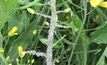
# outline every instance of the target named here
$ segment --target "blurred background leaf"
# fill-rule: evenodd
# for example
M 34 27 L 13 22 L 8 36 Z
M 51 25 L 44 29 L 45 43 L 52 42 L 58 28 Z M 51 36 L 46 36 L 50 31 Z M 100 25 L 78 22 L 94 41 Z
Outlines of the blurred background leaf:
M 37 21 L 33 21 L 28 27 L 27 30 L 26 30 L 20 35 L 19 36 L 19 37 L 12 42 L 10 47 L 9 48 L 7 55 L 8 56 L 10 56 L 11 60 L 14 60 L 15 62 L 15 60 L 18 56 L 18 46 L 21 45 L 25 51 L 30 43 L 31 45 L 31 41 L 34 35 L 33 34 L 33 30 L 37 29 L 38 25 L 38 22 Z M 14 54 L 14 55 L 13 56 L 13 54 Z
M 0 32 L 1 30 L 4 26 L 6 22 L 9 17 L 10 14 L 14 8 L 17 2 L 17 0 L 5 0 L 7 1 L 3 0 L 5 1 L 1 0 L 0 1 Z
M 107 44 L 107 39 L 106 41 L 107 37 L 107 25 L 102 28 L 95 31 L 90 34 L 90 37 L 91 41 L 95 42 L 99 44 Z

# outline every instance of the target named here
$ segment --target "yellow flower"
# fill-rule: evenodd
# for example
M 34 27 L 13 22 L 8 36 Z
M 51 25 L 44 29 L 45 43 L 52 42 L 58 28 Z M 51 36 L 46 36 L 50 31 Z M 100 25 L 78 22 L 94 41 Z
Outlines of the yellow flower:
M 11 36 L 9 37 L 16 35 L 17 35 L 19 34 L 15 32 L 19 29 L 15 26 L 8 32 L 8 36 Z
M 100 6 L 102 7 L 107 8 L 107 2 L 106 2 L 103 0 L 90 0 L 90 2 L 91 6 L 95 7 Z
M 107 8 L 107 2 L 102 2 L 98 5 L 105 8 Z
M 91 6 L 96 7 L 99 5 L 102 0 L 90 0 L 90 2 Z
M 26 52 L 24 52 L 22 46 L 18 46 L 18 52 L 20 57 L 23 58 L 25 56 Z
M 23 51 L 23 50 L 22 46 L 18 46 L 18 51 L 19 53 Z

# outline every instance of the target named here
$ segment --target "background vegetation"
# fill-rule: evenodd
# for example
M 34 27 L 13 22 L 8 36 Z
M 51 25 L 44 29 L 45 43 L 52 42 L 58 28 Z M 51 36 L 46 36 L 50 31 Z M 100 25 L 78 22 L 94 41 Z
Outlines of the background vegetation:
M 89 0 L 56 0 L 56 12 L 57 10 L 56 20 L 58 24 L 54 32 L 54 36 L 53 43 L 54 41 L 53 56 L 53 63 L 56 65 L 107 65 L 107 24 L 107 10 L 105 6 L 104 8 L 104 5 L 95 6 L 95 7 L 91 5 Z M 50 17 L 52 12 L 51 9 L 51 4 L 49 0 L 0 0 L 0 48 L 0 55 L 1 59 L 0 61 L 1 65 L 45 65 L 46 63 L 46 59 L 41 52 L 46 53 L 47 47 L 46 43 L 45 42 L 47 38 L 49 33 L 48 31 L 50 28 Z M 42 54 L 41 56 L 36 56 L 39 54 L 35 54 L 36 52 Z M 98 6 L 103 6 L 101 7 Z

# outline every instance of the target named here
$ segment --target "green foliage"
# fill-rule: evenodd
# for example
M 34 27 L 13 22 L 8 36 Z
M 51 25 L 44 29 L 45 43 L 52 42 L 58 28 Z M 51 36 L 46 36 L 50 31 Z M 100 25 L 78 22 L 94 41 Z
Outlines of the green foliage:
M 15 26 L 19 27 L 18 28 L 18 33 L 21 33 L 25 28 L 26 30 L 29 24 L 29 22 L 30 18 L 29 20 L 30 15 L 26 15 L 28 14 L 24 11 L 21 12 L 23 13 L 16 12 L 12 13 L 9 19 L 8 20 L 8 26 L 9 24 L 8 29 L 9 31 L 11 29 Z
M 81 1 L 79 0 L 78 1 L 74 0 L 56 0 L 56 8 L 57 12 L 58 20 L 57 24 L 60 26 L 60 25 L 63 27 L 57 27 L 54 32 L 55 33 L 53 43 L 54 43 L 53 54 L 53 61 L 55 64 L 56 65 L 106 65 L 107 63 L 107 53 L 107 28 L 107 13 L 105 8 L 99 7 L 94 8 L 90 6 L 89 1 L 86 1 L 87 5 L 87 13 L 85 10 Z M 10 64 L 15 65 L 44 65 L 46 61 L 45 62 L 46 58 L 42 57 L 37 57 L 36 55 L 32 55 L 28 54 L 29 51 L 34 50 L 37 52 L 42 52 L 46 53 L 47 48 L 47 44 L 46 41 L 49 33 L 48 32 L 48 31 L 50 27 L 50 18 L 43 17 L 46 16 L 51 16 L 51 10 L 50 5 L 51 7 L 49 0 L 0 0 L 0 58 L 1 56 L 0 60 L 3 60 L 2 65 L 6 65 Z M 21 51 L 26 52 L 24 57 L 22 59 L 19 55 L 19 51 L 18 47 L 21 46 L 22 46 L 23 50 Z M 26 9 L 29 8 L 30 8 L 36 12 L 34 14 L 28 13 L 30 12 Z M 11 30 L 12 34 L 16 34 L 17 35 L 9 36 L 8 34 Z M 69 9 L 70 7 L 70 11 L 66 12 L 64 11 L 68 8 Z M 17 28 L 17 30 L 12 30 L 14 27 L 15 25 Z M 36 60 L 32 63 L 32 59 Z M 9 57 L 7 62 L 6 58 Z
M 3 41 L 3 37 L 1 33 L 0 34 L 0 47 L 4 47 L 2 45 Z
M 17 49 L 19 45 L 23 46 L 24 51 L 26 48 L 27 50 L 28 45 L 32 42 L 29 41 L 33 39 L 31 38 L 35 35 L 33 35 L 33 29 L 34 31 L 37 27 L 35 26 L 38 26 L 38 22 L 37 21 L 33 21 L 29 26 L 27 29 L 28 30 L 26 30 L 15 40 L 11 43 L 11 45 L 9 49 L 12 49 L 8 51 L 10 52 L 7 53 L 7 56 L 11 56 L 9 57 L 13 60 L 16 60 L 14 59 L 18 57 L 18 49 Z M 14 57 L 13 55 L 14 53 Z
M 107 25 L 102 28 L 95 31 L 91 33 L 91 37 L 92 41 L 97 43 L 100 44 L 107 44 L 107 39 L 106 41 L 107 35 Z
M 96 65 L 105 65 L 106 64 L 105 61 L 105 57 L 107 57 L 107 47 L 106 47 L 99 60 Z
M 8 18 L 10 13 L 14 8 L 17 2 L 17 0 L 5 0 L 7 1 L 3 0 L 0 0 L 0 32 L 1 30 L 4 26 Z

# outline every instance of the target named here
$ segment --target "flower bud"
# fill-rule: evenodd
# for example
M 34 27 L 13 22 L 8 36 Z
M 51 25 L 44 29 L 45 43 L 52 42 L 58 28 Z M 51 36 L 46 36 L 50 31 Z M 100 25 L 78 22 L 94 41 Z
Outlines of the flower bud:
M 35 14 L 35 11 L 31 8 L 27 8 L 27 11 L 32 14 Z
M 67 13 L 71 11 L 71 10 L 72 9 L 68 8 L 63 11 L 66 13 Z

